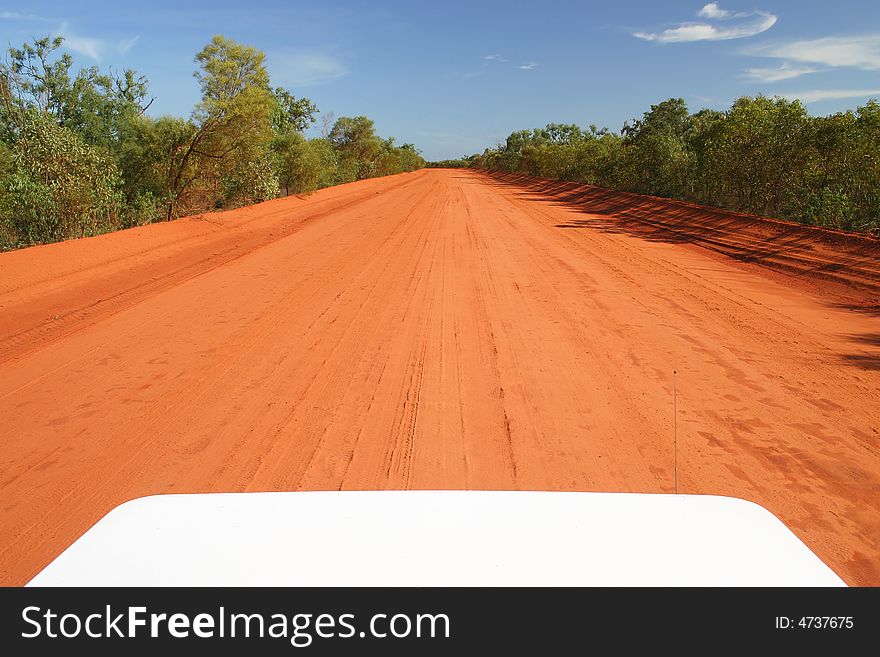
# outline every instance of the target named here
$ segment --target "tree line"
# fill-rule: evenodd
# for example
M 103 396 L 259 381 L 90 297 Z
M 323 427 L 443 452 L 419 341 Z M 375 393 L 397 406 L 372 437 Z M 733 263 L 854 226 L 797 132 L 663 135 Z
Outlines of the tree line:
M 73 72 L 73 58 L 62 50 L 63 38 L 48 36 L 9 50 L 0 68 L 0 250 L 81 237 L 210 210 L 230 208 L 361 179 L 415 170 L 426 164 L 413 144 L 395 145 L 394 139 L 377 136 L 373 121 L 363 116 L 334 118 L 326 114 L 321 137 L 308 139 L 303 132 L 317 121 L 318 109 L 309 99 L 295 97 L 289 90 L 271 85 L 261 50 L 216 35 L 194 58 L 202 98 L 188 118 L 170 116 L 152 117 L 146 113 L 152 103 L 146 78 L 132 70 L 102 72 L 95 66 Z
M 855 110 L 813 118 L 800 101 L 760 96 L 739 98 L 728 111 L 702 110 L 691 115 L 683 99 L 669 99 L 651 107 L 640 119 L 626 123 L 618 134 L 592 125 L 588 129 L 566 124 L 550 124 L 541 129 L 514 132 L 499 146 L 457 161 L 437 163 L 442 166 L 467 166 L 585 183 L 618 190 L 685 200 L 728 209 L 843 230 L 880 232 L 880 104 L 873 100 Z

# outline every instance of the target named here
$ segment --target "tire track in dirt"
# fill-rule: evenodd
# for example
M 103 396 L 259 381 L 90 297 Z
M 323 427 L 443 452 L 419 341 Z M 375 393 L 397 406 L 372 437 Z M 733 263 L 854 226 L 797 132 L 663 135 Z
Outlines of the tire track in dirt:
M 797 229 L 797 247 L 833 266 L 817 277 L 780 275 L 666 234 L 632 226 L 632 216 L 661 225 L 681 221 L 681 208 L 651 199 L 581 197 L 579 205 L 521 182 L 502 183 L 475 172 L 439 170 L 368 181 L 225 213 L 0 255 L 0 527 L 0 583 L 23 583 L 108 510 L 139 495 L 174 492 L 412 488 L 532 489 L 667 492 L 671 489 L 671 369 L 679 369 L 680 482 L 686 492 L 734 495 L 758 502 L 778 515 L 848 582 L 880 584 L 879 353 L 876 302 L 864 286 L 865 265 L 844 248 L 834 267 L 835 239 Z M 714 225 L 734 240 L 737 218 L 697 208 L 703 242 Z M 743 243 L 737 253 L 755 249 L 755 218 L 745 218 Z M 850 264 L 856 268 L 853 287 L 840 286 Z M 45 322 L 61 308 L 64 321 Z

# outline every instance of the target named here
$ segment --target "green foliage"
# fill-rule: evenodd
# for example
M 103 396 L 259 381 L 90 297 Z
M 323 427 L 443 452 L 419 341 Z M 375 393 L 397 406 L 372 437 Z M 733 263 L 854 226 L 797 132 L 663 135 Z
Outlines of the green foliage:
M 56 124 L 44 113 L 29 110 L 19 116 L 18 135 L 3 182 L 3 210 L 6 246 L 11 246 L 93 235 L 115 227 L 122 202 L 121 180 L 113 162 L 70 130 Z
M 760 96 L 739 98 L 727 112 L 704 110 L 690 115 L 683 99 L 670 99 L 653 106 L 639 119 L 624 125 L 619 135 L 591 125 L 586 131 L 574 126 L 550 124 L 543 129 L 513 132 L 502 145 L 451 164 L 577 181 L 621 190 L 682 199 L 743 211 L 845 230 L 880 230 L 880 104 L 873 100 L 856 111 L 824 117 L 810 117 L 801 102 Z
M 474 168 L 474 162 L 478 156 L 474 155 L 455 159 L 451 159 L 428 162 L 426 165 L 427 168 Z
M 689 125 L 689 116 L 684 99 L 670 99 L 657 105 L 652 105 L 650 111 L 645 113 L 642 119 L 624 126 L 624 154 L 622 164 L 623 176 L 631 182 L 633 191 L 660 196 L 681 196 L 685 193 L 690 163 L 690 153 L 685 138 Z
M 159 217 L 165 204 L 161 198 L 156 197 L 154 193 L 150 191 L 142 191 L 133 195 L 124 206 L 122 223 L 126 227 L 131 227 L 145 225 L 153 222 Z
M 383 149 L 383 144 L 375 133 L 373 121 L 363 116 L 356 117 L 342 117 L 338 119 L 332 128 L 328 137 L 339 153 L 339 169 L 344 182 L 368 178 L 376 175 L 377 161 Z
M 195 111 L 198 123 L 221 122 L 235 116 L 247 115 L 248 111 L 272 109 L 268 102 L 272 97 L 268 87 L 269 83 L 268 75 L 264 65 L 265 55 L 253 47 L 243 45 L 217 34 L 194 58 L 200 67 L 193 75 L 198 80 L 202 93 L 202 99 Z M 251 104 L 259 106 L 254 109 Z
M 290 132 L 302 132 L 316 122 L 317 107 L 313 102 L 305 98 L 296 99 L 288 90 L 278 87 L 272 93 L 274 103 L 272 115 L 272 126 L 276 133 L 284 134 Z
M 21 48 L 10 48 L 8 52 L 8 61 L 0 67 L 0 75 L 2 75 L 4 95 L 9 99 L 14 100 L 19 108 L 28 107 L 44 112 L 56 118 L 63 116 L 65 99 L 71 87 L 70 72 L 73 62 L 72 58 L 67 52 L 55 58 L 53 53 L 61 47 L 64 38 L 48 36 L 35 40 L 34 44 L 25 43 Z
M 811 145 L 809 137 L 809 118 L 803 105 L 780 98 L 770 99 L 760 96 L 756 98 L 742 98 L 735 102 L 717 131 L 716 137 L 709 146 L 708 166 L 711 176 L 720 181 L 716 193 L 721 203 L 734 209 L 781 217 L 791 204 L 790 192 L 796 188 L 811 158 Z
M 322 186 L 322 173 L 325 168 L 320 151 L 314 141 L 308 141 L 299 132 L 289 132 L 277 135 L 272 143 L 277 179 L 285 195 L 312 192 Z
M 6 117 L 7 139 L 14 137 L 15 125 L 14 112 L 25 110 L 35 110 L 50 116 L 57 124 L 73 130 L 87 143 L 111 152 L 125 139 L 129 122 L 142 114 L 149 103 L 144 104 L 148 92 L 146 79 L 129 69 L 124 70 L 121 76 L 111 73 L 102 74 L 96 67 L 84 68 L 75 75 L 71 73 L 73 61 L 68 53 L 56 53 L 63 42 L 62 38 L 44 37 L 22 47 L 10 49 L 8 61 L 0 66 L 0 77 L 8 111 Z
M 317 106 L 281 87 L 271 88 L 262 51 L 217 35 L 195 56 L 201 99 L 189 118 L 145 116 L 149 104 L 147 80 L 132 70 L 102 72 L 93 66 L 73 72 L 73 58 L 62 51 L 63 39 L 48 36 L 9 50 L 6 62 L 0 64 L 0 249 L 94 234 L 119 227 L 136 226 L 189 213 L 262 201 L 284 194 L 303 194 L 334 184 L 417 169 L 426 164 L 414 146 L 380 138 L 367 117 L 341 118 L 325 138 L 308 139 L 301 133 L 316 122 Z
M 315 155 L 320 163 L 320 177 L 317 186 L 319 188 L 331 186 L 340 183 L 340 177 L 338 171 L 339 155 L 332 143 L 326 138 L 317 138 L 309 141 L 309 145 L 312 151 Z
M 277 104 L 269 88 L 269 77 L 264 65 L 265 55 L 258 50 L 218 35 L 195 57 L 199 67 L 195 74 L 202 91 L 202 99 L 192 114 L 196 129 L 181 161 L 181 168 L 175 177 L 171 192 L 179 200 L 193 183 L 200 182 L 198 200 L 220 207 L 262 200 L 269 191 L 277 188 L 277 179 L 273 185 L 266 178 L 272 170 L 268 150 L 272 135 L 271 120 Z M 199 170 L 199 177 L 187 179 L 181 172 L 192 161 Z M 168 218 L 173 214 L 173 202 L 169 205 Z
M 340 117 L 335 123 L 330 131 L 327 139 L 338 153 L 336 178 L 338 182 L 348 182 L 376 176 L 395 174 L 420 168 L 426 164 L 418 151 L 412 144 L 405 144 L 400 147 L 395 147 L 393 138 L 383 140 L 376 134 L 373 121 L 363 116 L 356 117 Z
M 412 143 L 406 143 L 399 147 L 394 149 L 396 153 L 396 168 L 387 172 L 388 173 L 410 172 L 425 167 L 425 161 L 420 152 Z
M 224 199 L 234 199 L 239 203 L 254 203 L 275 198 L 280 194 L 280 188 L 274 160 L 268 152 L 257 158 L 242 161 L 237 168 L 228 173 L 223 181 L 224 189 Z

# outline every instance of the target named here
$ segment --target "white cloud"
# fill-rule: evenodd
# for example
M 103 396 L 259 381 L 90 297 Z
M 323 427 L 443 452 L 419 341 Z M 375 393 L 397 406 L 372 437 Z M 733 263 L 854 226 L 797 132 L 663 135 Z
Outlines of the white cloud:
M 320 53 L 301 53 L 274 58 L 270 62 L 270 67 L 275 75 L 286 84 L 297 86 L 309 86 L 329 82 L 347 75 L 348 69 L 338 60 L 331 56 Z
M 839 37 L 828 37 L 810 40 L 797 41 L 784 44 L 770 45 L 751 50 L 747 54 L 822 65 L 830 67 L 850 67 L 865 70 L 880 70 L 880 34 L 868 34 L 870 35 Z
M 820 72 L 820 69 L 804 66 L 795 66 L 787 62 L 783 62 L 780 66 L 771 68 L 753 68 L 747 69 L 742 76 L 753 81 L 765 83 L 776 82 L 795 78 L 812 73 Z
M 104 41 L 98 38 L 86 37 L 70 32 L 66 23 L 59 27 L 58 32 L 64 39 L 64 47 L 67 49 L 96 61 L 100 61 L 102 52 L 105 47 Z
M 491 67 L 490 62 L 508 63 L 508 59 L 499 54 L 491 54 L 482 56 L 482 60 L 484 60 L 482 70 L 478 71 L 473 71 L 462 74 L 462 77 L 466 79 L 470 79 L 484 75 Z M 518 65 L 511 65 L 521 70 L 531 70 L 537 68 L 538 64 L 536 62 L 526 61 Z
M 698 13 L 698 17 L 719 21 L 718 25 L 708 22 L 686 22 L 659 32 L 634 32 L 632 35 L 640 39 L 660 43 L 678 43 L 700 41 L 714 41 L 747 38 L 765 32 L 774 26 L 778 19 L 774 14 L 765 11 L 741 12 L 736 13 L 721 9 L 716 3 L 708 3 Z
M 35 21 L 43 21 L 47 19 L 33 14 L 26 14 L 14 11 L 0 11 L 0 20 L 12 20 Z
M 852 89 L 848 90 L 838 89 L 827 89 L 823 90 L 813 90 L 780 94 L 780 96 L 789 100 L 800 100 L 806 104 L 828 100 L 834 100 L 854 98 L 864 98 L 866 99 L 871 97 L 880 98 L 880 89 Z
M 717 2 L 712 2 L 705 5 L 697 14 L 700 17 L 710 19 L 725 19 L 730 17 L 733 15 L 730 11 L 722 9 Z
M 120 41 L 117 44 L 116 50 L 122 55 L 127 54 L 131 49 L 140 39 L 140 35 L 133 36 L 134 37 Z
M 58 34 L 64 38 L 63 47 L 73 52 L 98 62 L 102 60 L 108 50 L 120 55 L 126 55 L 140 39 L 139 35 L 134 37 L 117 41 L 109 41 L 105 39 L 80 35 L 71 31 L 66 22 L 61 24 L 57 30 Z

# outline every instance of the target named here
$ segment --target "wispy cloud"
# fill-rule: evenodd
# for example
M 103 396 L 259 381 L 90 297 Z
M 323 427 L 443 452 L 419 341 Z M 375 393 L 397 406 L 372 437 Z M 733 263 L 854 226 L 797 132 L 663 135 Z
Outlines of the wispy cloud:
M 856 98 L 880 98 L 880 89 L 818 89 L 806 91 L 785 93 L 778 95 L 789 100 L 800 100 L 806 104 L 828 100 L 834 100 Z
M 54 33 L 64 38 L 64 48 L 72 52 L 97 62 L 101 61 L 109 51 L 123 56 L 128 53 L 140 39 L 139 35 L 123 39 L 117 40 L 87 36 L 74 32 L 67 21 L 61 21 Z M 4 10 L 0 12 L 0 20 L 15 21 L 26 21 L 50 23 L 58 24 L 58 19 L 47 18 L 35 14 Z
M 767 45 L 747 50 L 746 54 L 787 60 L 812 64 L 819 64 L 829 67 L 848 67 L 875 71 L 880 70 L 880 34 L 867 34 L 869 35 L 838 37 L 834 36 L 816 39 L 795 41 L 783 44 Z
M 11 20 L 34 21 L 45 21 L 46 19 L 40 16 L 32 14 L 27 14 L 14 11 L 0 11 L 0 20 Z
M 64 47 L 73 52 L 98 62 L 102 60 L 108 51 L 121 55 L 127 54 L 140 39 L 139 35 L 130 38 L 118 40 L 111 40 L 78 34 L 70 30 L 68 23 L 63 22 L 56 31 L 64 40 Z
M 500 54 L 488 54 L 481 57 L 483 61 L 481 68 L 477 70 L 466 72 L 460 75 L 464 79 L 473 79 L 484 75 L 491 70 L 497 70 L 497 66 L 492 62 L 503 63 L 508 63 L 509 59 Z M 520 70 L 531 70 L 538 67 L 538 63 L 531 61 L 525 61 L 518 65 L 512 63 L 510 66 Z M 502 67 L 503 70 L 509 67 Z
M 123 40 L 118 42 L 116 48 L 119 53 L 123 55 L 128 53 L 140 39 L 140 35 L 137 35 L 131 38 Z
M 64 44 L 65 48 L 79 54 L 96 61 L 100 61 L 102 53 L 106 45 L 102 39 L 82 36 L 74 33 L 69 30 L 67 23 L 62 23 L 57 32 L 64 38 Z
M 299 53 L 270 59 L 269 65 L 275 75 L 286 84 L 297 86 L 310 86 L 329 82 L 340 78 L 348 74 L 348 68 L 335 57 L 321 53 Z
M 661 43 L 680 43 L 698 41 L 714 41 L 747 38 L 765 32 L 774 26 L 778 17 L 769 12 L 758 10 L 747 12 L 732 12 L 721 8 L 717 3 L 713 2 L 706 5 L 697 12 L 697 16 L 714 22 L 684 22 L 674 27 L 658 32 L 633 31 L 632 36 L 643 40 Z
M 748 69 L 743 73 L 743 77 L 752 81 L 764 83 L 769 83 L 792 79 L 805 75 L 813 73 L 820 72 L 822 69 L 805 66 L 796 66 L 784 61 L 780 66 L 767 68 L 752 68 Z

